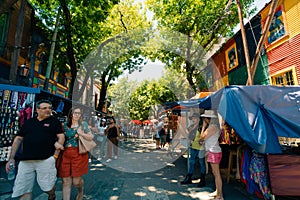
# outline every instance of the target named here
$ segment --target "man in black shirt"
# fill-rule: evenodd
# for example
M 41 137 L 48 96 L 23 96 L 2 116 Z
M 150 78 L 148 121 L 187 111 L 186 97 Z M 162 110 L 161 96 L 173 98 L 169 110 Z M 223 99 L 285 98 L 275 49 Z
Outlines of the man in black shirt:
M 63 145 L 65 138 L 62 126 L 59 120 L 51 116 L 52 106 L 51 102 L 47 100 L 40 100 L 36 105 L 36 110 L 38 115 L 36 118 L 32 118 L 26 121 L 21 128 L 14 140 L 12 146 L 10 158 L 6 166 L 6 171 L 9 172 L 9 165 L 12 163 L 15 167 L 15 156 L 18 149 L 22 143 L 22 152 L 19 158 L 20 160 L 18 171 L 13 190 L 12 197 L 19 197 L 23 200 L 32 199 L 32 191 L 36 175 L 37 177 L 37 181 L 41 189 L 49 195 L 48 199 L 55 199 L 55 192 L 56 174 L 55 161 L 58 156 L 60 150 L 63 150 Z

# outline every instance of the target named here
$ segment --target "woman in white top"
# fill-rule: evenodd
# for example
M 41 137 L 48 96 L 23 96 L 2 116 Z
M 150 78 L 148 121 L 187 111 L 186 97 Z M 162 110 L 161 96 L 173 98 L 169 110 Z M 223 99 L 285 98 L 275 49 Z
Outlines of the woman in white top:
M 205 142 L 205 147 L 207 154 L 207 162 L 209 162 L 211 166 L 213 174 L 215 178 L 216 191 L 210 194 L 208 195 L 212 197 L 213 197 L 217 200 L 223 200 L 222 187 L 222 179 L 221 177 L 219 165 L 221 161 L 222 157 L 222 151 L 218 141 L 221 131 L 219 125 L 217 116 L 213 110 L 205 110 L 204 114 L 200 116 L 204 118 L 203 122 L 203 126 L 200 139 Z

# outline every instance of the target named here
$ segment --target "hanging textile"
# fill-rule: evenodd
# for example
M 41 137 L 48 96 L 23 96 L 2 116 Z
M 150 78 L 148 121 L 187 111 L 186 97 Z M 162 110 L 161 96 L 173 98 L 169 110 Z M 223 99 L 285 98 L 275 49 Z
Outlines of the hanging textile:
M 20 127 L 21 123 L 28 119 L 32 116 L 33 109 L 32 108 L 35 98 L 35 93 L 39 93 L 41 90 L 34 88 L 25 88 L 27 87 L 8 85 L 0 84 L 0 161 L 7 161 L 11 150 L 11 146 L 16 135 Z M 21 111 L 24 110 L 24 113 Z

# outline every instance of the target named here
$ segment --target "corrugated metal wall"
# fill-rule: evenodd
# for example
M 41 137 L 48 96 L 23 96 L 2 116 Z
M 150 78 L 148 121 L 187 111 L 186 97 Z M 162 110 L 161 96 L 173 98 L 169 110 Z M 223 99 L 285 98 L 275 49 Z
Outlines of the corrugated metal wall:
M 299 21 L 300 15 L 300 0 L 291 0 L 283 2 L 284 6 L 283 6 L 286 18 L 286 24 L 287 35 L 284 42 L 280 45 L 273 48 L 268 47 L 268 57 L 270 74 L 271 76 L 275 74 L 283 71 L 288 68 L 295 67 L 296 71 L 296 84 L 300 85 L 300 19 Z
M 262 55 L 257 66 L 253 82 L 253 84 L 258 85 L 266 85 L 270 83 L 269 80 L 268 60 L 266 54 L 265 54 L 263 55 Z M 228 78 L 229 84 L 232 85 L 245 85 L 248 77 L 246 66 L 245 65 L 243 66 L 238 68 L 229 73 Z
M 300 0 L 291 0 L 287 1 L 284 1 L 284 7 L 286 14 L 286 18 L 288 29 L 289 37 L 292 38 L 299 34 L 300 34 L 300 24 L 299 20 L 300 14 Z
M 234 37 L 236 44 L 237 50 L 238 52 L 239 66 L 232 70 L 228 72 L 228 80 L 230 85 L 245 85 L 248 79 L 248 75 L 246 67 L 246 63 L 243 45 L 241 32 L 239 31 Z M 252 62 L 255 54 L 258 42 L 261 36 L 261 17 L 262 16 L 258 15 L 251 19 L 251 23 L 249 23 L 245 27 L 247 40 L 250 59 L 250 62 Z M 265 84 L 269 84 L 269 79 L 268 60 L 266 54 L 261 56 L 261 57 L 256 70 L 254 79 L 252 84 L 259 84 L 263 85 Z M 263 52 L 264 54 L 264 49 Z
M 299 81 L 300 73 L 300 34 L 298 34 L 298 35 L 288 41 L 282 45 L 268 52 L 269 67 L 270 71 L 270 75 L 276 74 L 276 73 L 292 66 L 296 66 L 296 71 L 298 86 L 300 83 L 300 79 Z

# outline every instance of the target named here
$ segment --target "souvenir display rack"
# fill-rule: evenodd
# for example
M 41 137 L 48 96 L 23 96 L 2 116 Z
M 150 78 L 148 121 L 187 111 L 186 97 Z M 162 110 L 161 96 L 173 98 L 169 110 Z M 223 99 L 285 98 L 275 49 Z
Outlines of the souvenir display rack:
M 14 138 L 21 125 L 25 122 L 24 121 L 32 117 L 33 115 L 33 110 L 35 97 L 35 93 L 39 93 L 40 89 L 29 88 L 18 86 L 6 85 L 0 84 L 0 161 L 7 161 L 11 150 L 11 146 Z

